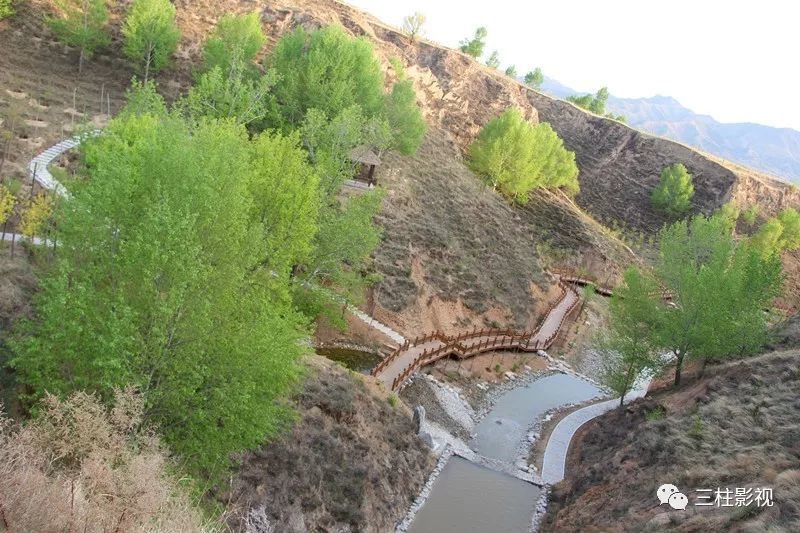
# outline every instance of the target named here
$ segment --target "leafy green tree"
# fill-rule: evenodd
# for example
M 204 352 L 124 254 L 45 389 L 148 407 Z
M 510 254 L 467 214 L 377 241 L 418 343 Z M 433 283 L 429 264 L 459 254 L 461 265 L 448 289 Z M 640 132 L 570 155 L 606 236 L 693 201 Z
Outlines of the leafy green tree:
M 423 27 L 426 21 L 425 15 L 419 12 L 415 12 L 413 15 L 407 16 L 403 19 L 403 31 L 408 34 L 411 40 L 416 41 L 417 37 L 422 35 L 423 31 Z
M 384 79 L 380 64 L 374 56 L 371 44 L 365 38 L 351 39 L 340 26 L 330 26 L 310 33 L 301 27 L 281 38 L 269 60 L 269 64 L 276 72 L 281 81 L 274 88 L 279 108 L 285 121 L 292 125 L 300 125 L 309 109 L 317 109 L 332 118 L 355 104 L 360 106 L 364 114 L 369 117 L 380 115 L 384 107 L 385 94 L 383 89 Z
M 683 164 L 678 163 L 668 166 L 662 170 L 659 183 L 651 194 L 651 200 L 654 207 L 672 217 L 677 217 L 687 213 L 691 206 L 691 201 L 694 195 L 694 188 L 691 175 Z
M 568 97 L 567 100 L 574 103 L 579 106 L 596 114 L 601 116 L 605 115 L 605 108 L 609 95 L 608 87 L 601 87 L 594 96 L 590 94 L 578 96 L 576 95 Z
M 756 203 L 742 213 L 743 218 L 748 225 L 754 226 L 757 220 L 759 213 L 759 207 Z
M 652 332 L 658 328 L 661 310 L 659 301 L 652 296 L 659 293 L 658 287 L 654 280 L 634 268 L 625 272 L 623 284 L 614 291 L 610 306 L 611 321 L 609 330 L 599 343 L 599 350 L 603 359 L 602 382 L 620 397 L 620 406 L 623 406 L 625 396 L 630 392 L 638 378 L 659 369 L 658 346 Z
M 0 21 L 11 16 L 15 13 L 14 8 L 13 10 L 12 0 L 0 0 Z
M 227 14 L 222 17 L 204 47 L 204 58 L 203 71 L 209 71 L 219 67 L 225 75 L 233 68 L 239 69 L 243 65 L 249 67 L 266 42 L 266 37 L 262 30 L 259 14 L 255 12 L 248 15 L 235 16 Z
M 535 89 L 539 89 L 544 81 L 544 76 L 542 72 L 541 68 L 537 67 L 534 71 L 531 71 L 526 74 L 524 78 L 525 84 Z
M 59 40 L 70 46 L 74 46 L 80 48 L 79 63 L 79 73 L 81 72 L 84 60 L 91 57 L 96 50 L 107 46 L 111 42 L 107 27 L 108 21 L 108 13 L 105 0 L 56 0 L 55 5 L 59 14 L 55 17 L 48 17 L 46 21 Z
M 227 71 L 218 65 L 202 74 L 179 105 L 186 115 L 196 120 L 206 117 L 219 118 L 228 118 L 247 126 L 277 122 L 277 110 L 274 96 L 271 91 L 275 85 L 275 72 L 268 72 L 265 76 L 256 77 L 250 76 L 248 66 L 238 59 L 234 59 L 228 66 Z M 265 129 L 261 127 L 254 129 Z
M 355 164 L 350 157 L 351 150 L 360 145 L 374 146 L 379 151 L 388 147 L 392 142 L 392 135 L 388 122 L 381 118 L 371 118 L 365 117 L 360 107 L 356 105 L 348 108 L 330 120 L 323 112 L 315 109 L 309 110 L 301 129 L 302 142 L 320 175 L 322 195 L 329 203 L 335 198 L 345 180 L 352 178 L 355 171 Z
M 505 69 L 505 74 L 508 76 L 515 79 L 517 78 L 517 70 L 515 65 L 511 65 Z
M 371 255 L 381 240 L 381 228 L 372 222 L 379 210 L 383 199 L 382 191 L 372 191 L 365 194 L 351 197 L 345 200 L 335 199 L 333 203 L 323 207 L 320 217 L 320 224 L 311 259 L 298 275 L 298 282 L 295 287 L 297 304 L 309 317 L 324 314 L 335 321 L 336 316 L 330 309 L 338 309 L 339 298 L 352 302 L 359 302 L 366 287 L 373 279 L 363 276 L 369 265 Z M 318 290 L 319 287 L 327 287 L 325 291 Z
M 764 223 L 753 237 L 753 244 L 763 255 L 778 254 L 787 250 L 794 250 L 800 247 L 800 213 L 793 208 L 787 208 L 779 213 L 777 217 L 771 218 Z
M 151 72 L 156 73 L 166 66 L 170 58 L 174 53 L 180 39 L 180 33 L 175 20 L 176 10 L 172 3 L 168 0 L 134 0 L 126 17 L 122 30 L 124 38 L 124 50 L 127 56 L 138 65 L 144 77 L 144 82 L 148 81 Z
M 469 149 L 469 159 L 471 168 L 486 179 L 492 186 L 519 203 L 526 203 L 531 190 L 541 187 L 552 188 L 563 188 L 574 194 L 578 189 L 577 175 L 578 171 L 574 153 L 564 147 L 563 142 L 546 122 L 535 125 L 525 121 L 518 109 L 510 108 L 499 116 L 491 120 L 481 131 Z
M 465 39 L 460 42 L 460 50 L 464 53 L 474 58 L 477 58 L 483 55 L 486 39 L 488 32 L 485 27 L 478 27 L 472 39 Z
M 17 355 L 12 363 L 35 398 L 47 391 L 62 395 L 81 388 L 110 398 L 114 389 L 134 384 L 146 397 L 146 419 L 158 425 L 171 448 L 180 454 L 193 473 L 216 478 L 230 463 L 231 454 L 260 444 L 290 419 L 284 399 L 297 379 L 305 319 L 296 313 L 289 298 L 287 263 L 307 253 L 307 244 L 276 259 L 269 254 L 277 246 L 273 238 L 308 243 L 311 226 L 298 220 L 313 216 L 306 197 L 313 193 L 314 179 L 290 139 L 267 136 L 251 142 L 244 128 L 229 121 L 205 120 L 194 128 L 174 114 L 161 116 L 128 112 L 115 119 L 104 134 L 85 145 L 88 179 L 76 182 L 59 224 L 59 251 L 57 263 L 45 276 L 36 299 L 37 320 L 22 325 L 13 344 Z M 283 202 L 257 206 L 270 183 Z M 277 177 L 273 157 L 285 165 Z M 294 196 L 303 185 L 312 188 Z
M 496 50 L 491 53 L 489 57 L 486 61 L 486 65 L 492 68 L 497 69 L 500 64 L 499 52 Z
M 427 130 L 427 124 L 424 119 L 420 108 L 417 104 L 416 95 L 411 80 L 405 79 L 394 84 L 392 91 L 387 98 L 385 115 L 392 132 L 393 141 L 392 146 L 401 153 L 408 155 L 416 153 L 421 144 Z
M 777 294 L 781 281 L 781 264 L 775 255 L 764 258 L 748 241 L 736 241 L 731 232 L 730 221 L 720 216 L 708 217 L 698 216 L 689 221 L 679 221 L 665 228 L 660 235 L 660 255 L 656 271 L 660 282 L 673 296 L 672 305 L 664 306 L 660 326 L 656 332 L 659 344 L 674 355 L 676 364 L 675 383 L 680 384 L 682 366 L 687 357 L 718 359 L 751 352 L 758 348 L 765 338 L 766 320 L 763 311 Z

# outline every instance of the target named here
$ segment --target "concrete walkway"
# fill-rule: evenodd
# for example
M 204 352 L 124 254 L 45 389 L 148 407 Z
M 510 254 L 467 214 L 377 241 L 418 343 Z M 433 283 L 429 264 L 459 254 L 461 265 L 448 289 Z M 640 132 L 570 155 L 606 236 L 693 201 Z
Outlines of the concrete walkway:
M 544 455 L 541 475 L 544 482 L 548 484 L 554 484 L 564 479 L 567 455 L 572 438 L 581 427 L 591 420 L 619 406 L 619 398 L 593 404 L 577 410 L 564 417 L 555 427 L 548 440 Z M 628 394 L 625 399 L 625 404 L 645 396 L 651 380 L 647 379 L 636 387 L 634 391 Z

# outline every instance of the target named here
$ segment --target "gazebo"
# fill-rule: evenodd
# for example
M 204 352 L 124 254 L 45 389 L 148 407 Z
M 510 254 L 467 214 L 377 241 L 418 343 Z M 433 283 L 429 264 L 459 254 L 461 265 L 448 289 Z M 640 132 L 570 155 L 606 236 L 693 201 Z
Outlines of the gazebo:
M 381 164 L 380 158 L 366 145 L 355 147 L 350 153 L 350 159 L 354 162 L 358 164 L 355 179 L 357 181 L 365 182 L 370 186 L 376 185 L 375 172 L 375 168 Z

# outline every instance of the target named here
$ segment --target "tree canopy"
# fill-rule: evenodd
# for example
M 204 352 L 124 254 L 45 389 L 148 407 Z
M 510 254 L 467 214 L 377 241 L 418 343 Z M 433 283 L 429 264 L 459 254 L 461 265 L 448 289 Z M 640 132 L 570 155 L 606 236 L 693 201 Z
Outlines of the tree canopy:
M 637 290 L 635 300 L 639 301 L 644 293 L 651 301 L 647 306 L 620 306 L 613 318 L 612 331 L 619 331 L 631 324 L 646 324 L 648 332 L 644 340 L 651 351 L 667 352 L 672 355 L 675 366 L 675 384 L 680 383 L 683 364 L 688 359 L 716 360 L 755 353 L 765 343 L 768 316 L 764 311 L 779 291 L 781 283 L 781 263 L 776 253 L 765 257 L 749 240 L 734 239 L 732 222 L 728 216 L 715 215 L 711 217 L 697 216 L 689 221 L 682 220 L 664 228 L 660 235 L 660 253 L 649 289 Z M 663 302 L 661 291 L 656 291 L 651 287 L 660 287 L 673 297 L 669 303 Z M 631 281 L 626 275 L 627 295 L 631 295 Z M 631 342 L 632 334 L 626 334 L 627 341 Z M 643 272 L 638 277 L 647 277 Z
M 518 109 L 510 108 L 486 124 L 469 149 L 469 160 L 471 168 L 486 179 L 493 186 L 519 203 L 527 203 L 529 192 L 536 188 L 563 188 L 572 194 L 578 191 L 578 168 L 575 162 L 575 154 L 564 147 L 563 142 L 547 123 L 531 124 L 524 119 Z
M 56 0 L 55 5 L 59 14 L 55 17 L 47 18 L 47 23 L 54 32 L 59 40 L 70 46 L 74 46 L 80 49 L 79 64 L 79 72 L 81 72 L 85 57 L 91 57 L 96 50 L 109 45 L 111 40 L 108 30 L 108 13 L 105 0 Z
M 353 107 L 359 107 L 358 113 L 364 120 L 363 129 L 370 128 L 378 132 L 391 131 L 392 140 L 380 148 L 393 147 L 405 154 L 414 153 L 422 141 L 427 127 L 416 101 L 416 95 L 411 81 L 400 75 L 388 96 L 384 90 L 385 79 L 379 63 L 374 55 L 372 45 L 363 38 L 351 39 L 339 26 L 331 26 L 309 33 L 300 28 L 281 38 L 268 64 L 280 80 L 273 89 L 276 99 L 276 105 L 285 126 L 299 126 L 312 110 L 316 113 L 315 120 L 324 115 L 329 121 L 348 113 L 353 116 Z
M 672 217 L 677 217 L 685 214 L 691 207 L 691 201 L 694 195 L 694 189 L 692 176 L 683 164 L 677 163 L 664 168 L 661 173 L 659 183 L 651 194 L 651 200 L 654 207 Z
M 37 397 L 47 391 L 62 394 L 81 389 L 98 392 L 109 399 L 114 389 L 134 384 L 145 394 L 148 419 L 155 421 L 174 450 L 187 458 L 195 473 L 217 473 L 229 464 L 230 453 L 257 445 L 284 424 L 288 413 L 279 400 L 288 393 L 297 375 L 304 319 L 295 313 L 289 300 L 291 265 L 307 256 L 315 233 L 316 203 L 309 203 L 316 180 L 295 140 L 268 135 L 250 142 L 244 129 L 230 121 L 205 121 L 193 128 L 176 116 L 124 113 L 101 136 L 86 145 L 89 178 L 74 188 L 61 216 L 58 263 L 44 279 L 37 300 L 38 320 L 27 324 L 15 341 L 16 354 L 13 364 Z
M 259 14 L 254 12 L 248 15 L 237 16 L 226 14 L 219 21 L 214 31 L 204 46 L 204 56 L 203 71 L 209 71 L 219 66 L 223 73 L 227 73 L 236 65 L 250 66 L 267 40 L 262 30 Z
M 488 32 L 485 27 L 480 27 L 476 29 L 474 36 L 470 39 L 465 39 L 460 42 L 460 50 L 474 58 L 478 58 L 483 55 L 486 39 Z
M 753 238 L 754 245 L 762 254 L 766 256 L 788 250 L 794 250 L 800 247 L 800 213 L 793 208 L 786 208 L 775 217 L 769 219 L 761 226 Z M 752 218 L 751 224 L 755 222 L 756 213 Z
M 156 73 L 166 66 L 176 49 L 181 35 L 175 22 L 176 10 L 170 0 L 134 0 L 125 19 L 122 30 L 124 38 L 124 50 L 126 54 L 137 66 L 143 74 L 145 83 L 149 78 L 151 73 Z
M 544 81 L 544 76 L 542 72 L 541 68 L 537 67 L 534 71 L 530 71 L 525 75 L 524 79 L 524 83 L 535 89 L 539 89 Z

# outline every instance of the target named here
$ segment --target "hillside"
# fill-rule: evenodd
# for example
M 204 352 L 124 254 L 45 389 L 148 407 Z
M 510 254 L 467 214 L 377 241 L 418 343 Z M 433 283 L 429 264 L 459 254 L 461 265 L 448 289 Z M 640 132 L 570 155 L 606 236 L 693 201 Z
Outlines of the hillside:
M 722 123 L 708 115 L 695 113 L 670 96 L 655 96 L 647 98 L 621 98 L 611 95 L 607 107 L 610 112 L 625 116 L 629 124 L 638 129 L 683 143 L 727 160 L 776 176 L 795 182 L 800 181 L 800 131 L 788 128 L 778 128 L 752 123 Z M 543 84 L 543 91 L 558 98 L 563 98 L 580 93 L 548 77 Z
M 800 465 L 797 447 L 800 415 L 798 369 L 799 352 L 791 349 L 707 370 L 705 377 L 687 380 L 681 388 L 651 392 L 648 397 L 622 410 L 617 409 L 592 421 L 582 428 L 571 444 L 567 478 L 554 488 L 551 505 L 543 531 L 659 530 L 668 531 L 796 531 L 800 525 Z M 696 506 L 700 489 L 772 487 L 774 506 Z M 686 513 L 658 505 L 656 490 L 663 483 L 675 484 L 690 498 Z
M 734 197 L 761 203 L 763 194 L 768 195 L 765 215 L 786 205 L 800 205 L 798 193 L 773 180 L 714 160 L 684 146 L 584 112 L 573 105 L 536 92 L 454 50 L 424 41 L 413 44 L 402 34 L 365 13 L 335 1 L 284 0 L 260 4 L 225 1 L 176 1 L 179 25 L 183 35 L 174 63 L 158 76 L 160 89 L 171 97 L 188 87 L 205 37 L 223 12 L 245 13 L 260 9 L 270 48 L 283 33 L 298 25 L 313 27 L 334 23 L 341 24 L 350 34 L 370 38 L 384 67 L 389 70 L 389 58 L 399 57 L 413 81 L 427 121 L 448 140 L 435 166 L 418 173 L 414 165 L 434 161 L 428 157 L 414 162 L 390 158 L 381 170 L 383 183 L 432 180 L 426 187 L 405 188 L 406 201 L 423 208 L 425 216 L 434 214 L 427 202 L 447 205 L 449 191 L 441 188 L 438 195 L 427 194 L 434 182 L 457 189 L 476 178 L 460 162 L 456 173 L 448 171 L 484 123 L 510 105 L 519 106 L 530 121 L 547 120 L 577 155 L 581 188 L 576 204 L 605 225 L 650 233 L 660 228 L 666 219 L 650 207 L 649 194 L 663 166 L 682 161 L 695 176 L 695 212 L 710 212 Z M 390 224 L 377 263 L 385 281 L 377 287 L 378 301 L 391 313 L 423 306 L 430 295 L 456 306 L 459 301 L 479 315 L 493 309 L 483 320 L 524 325 L 536 317 L 531 304 L 541 306 L 542 296 L 551 286 L 537 257 L 536 247 L 582 240 L 581 250 L 563 247 L 555 262 L 585 265 L 598 276 L 614 278 L 629 256 L 621 245 L 567 203 L 541 195 L 525 209 L 505 207 L 490 193 L 484 207 L 496 216 L 497 229 L 481 236 L 488 229 L 461 221 L 475 206 L 463 195 L 460 209 L 437 209 L 442 218 L 434 224 L 417 219 L 430 238 L 419 238 L 415 250 L 400 242 L 412 239 Z M 26 123 L 12 142 L 13 166 L 21 178 L 24 162 L 42 147 L 87 120 L 100 126 L 118 107 L 133 70 L 121 57 L 118 27 L 111 49 L 88 63 L 81 77 L 70 66 L 78 54 L 54 41 L 34 10 L 47 9 L 47 0 L 33 0 L 11 21 L 4 21 L 0 41 L 9 53 L 0 58 L 0 70 L 8 76 L 5 104 L 19 109 Z M 545 222 L 544 213 L 554 209 L 587 230 L 585 238 L 571 230 L 573 224 L 540 225 L 528 221 L 532 215 Z M 469 265 L 484 264 L 487 253 L 497 256 L 492 276 L 477 283 Z M 459 250 L 461 266 L 448 254 L 441 255 L 442 245 L 454 238 L 466 245 Z M 392 191 L 386 203 L 386 223 L 397 219 L 399 191 Z M 427 295 L 409 267 L 416 262 L 432 292 Z M 534 235 L 526 250 L 518 240 L 520 235 Z M 432 319 L 423 321 L 422 327 L 453 324 Z M 480 251 L 478 242 L 493 243 L 493 249 Z M 54 52 L 59 58 L 57 69 L 50 68 Z M 123 11 L 124 2 L 114 10 L 117 17 Z M 104 108 L 99 107 L 100 95 L 106 95 Z M 441 232 L 448 226 L 456 233 Z M 398 327 L 406 319 L 398 316 Z M 50 80 L 44 87 L 37 81 Z

